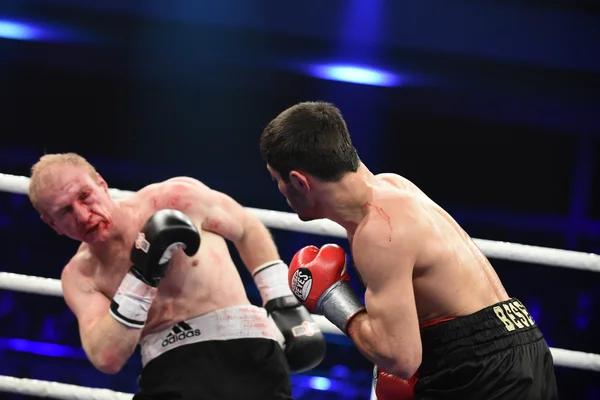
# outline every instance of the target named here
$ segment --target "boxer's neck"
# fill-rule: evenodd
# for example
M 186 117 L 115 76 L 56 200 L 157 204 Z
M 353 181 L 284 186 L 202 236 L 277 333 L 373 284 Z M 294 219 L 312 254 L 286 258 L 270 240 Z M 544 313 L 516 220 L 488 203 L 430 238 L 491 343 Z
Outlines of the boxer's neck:
M 361 163 L 357 171 L 358 172 L 346 174 L 339 182 L 323 183 L 319 189 L 320 208 L 322 211 L 323 217 L 331 220 L 339 224 L 352 234 L 366 215 L 366 211 L 364 205 L 372 200 L 372 187 L 376 177 L 369 171 L 365 165 Z

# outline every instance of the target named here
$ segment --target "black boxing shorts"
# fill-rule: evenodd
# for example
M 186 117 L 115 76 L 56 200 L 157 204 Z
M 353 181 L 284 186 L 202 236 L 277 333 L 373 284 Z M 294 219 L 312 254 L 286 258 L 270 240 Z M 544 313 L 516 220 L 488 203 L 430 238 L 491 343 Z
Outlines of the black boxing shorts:
M 252 306 L 238 306 L 215 311 L 177 324 L 168 329 L 144 337 L 140 343 L 143 369 L 138 380 L 139 391 L 132 400 L 227 400 L 231 399 L 266 400 L 292 400 L 292 392 L 289 369 L 284 353 L 273 332 L 274 324 L 266 316 L 264 309 Z
M 422 400 L 432 399 L 493 400 L 557 400 L 558 396 L 552 354 L 543 336 L 535 322 L 521 302 L 514 298 L 485 308 L 473 314 L 456 318 L 421 328 L 421 335 L 423 351 L 422 363 L 418 372 L 419 380 L 415 387 L 415 399 Z

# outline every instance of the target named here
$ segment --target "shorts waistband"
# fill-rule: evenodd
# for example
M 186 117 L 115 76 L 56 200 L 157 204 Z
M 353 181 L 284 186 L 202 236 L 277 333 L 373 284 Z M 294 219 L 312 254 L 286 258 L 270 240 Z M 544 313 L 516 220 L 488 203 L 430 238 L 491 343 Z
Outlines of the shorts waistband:
M 494 304 L 472 314 L 459 317 L 420 329 L 423 349 L 423 359 L 420 372 L 425 374 L 453 363 L 460 363 L 466 360 L 483 356 L 517 346 L 535 342 L 543 338 L 535 322 L 523 304 L 516 297 Z
M 436 320 L 423 323 L 420 324 L 420 329 L 421 329 L 438 324 L 440 323 L 449 321 L 455 319 L 455 317 L 450 317 L 446 318 L 438 319 Z
M 277 329 L 272 319 L 268 318 L 265 309 L 250 305 L 235 306 L 217 310 L 188 320 L 180 322 L 165 330 L 148 334 L 140 340 L 142 364 L 144 366 L 153 359 L 168 351 L 181 346 L 204 341 L 229 340 L 247 338 L 262 338 L 278 341 Z

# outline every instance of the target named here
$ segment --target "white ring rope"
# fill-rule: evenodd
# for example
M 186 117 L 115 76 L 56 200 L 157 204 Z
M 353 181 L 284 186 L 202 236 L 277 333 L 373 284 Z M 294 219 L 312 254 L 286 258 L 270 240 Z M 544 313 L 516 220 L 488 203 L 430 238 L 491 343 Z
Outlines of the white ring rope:
M 62 297 L 62 290 L 60 280 L 54 279 L 0 272 L 0 288 L 3 289 Z M 555 365 L 586 370 L 600 371 L 600 355 L 562 349 L 551 348 L 554 358 Z M 317 324 L 323 332 L 333 334 L 343 335 L 343 333 L 323 316 L 313 314 L 312 316 Z
M 45 381 L 4 376 L 0 376 L 0 392 L 9 392 L 35 396 L 45 398 L 64 399 L 83 400 L 131 400 L 134 394 L 116 392 L 108 389 L 89 388 L 75 385 Z
M 473 239 L 476 243 L 488 257 L 507 260 L 525 262 L 543 265 L 600 272 L 600 256 L 596 254 L 520 244 L 482 239 Z M 296 214 L 248 207 L 247 209 L 259 218 L 264 224 L 270 228 L 280 229 L 335 237 L 346 237 L 346 232 L 340 225 L 328 220 L 319 220 L 307 222 L 301 221 Z M 22 194 L 28 194 L 29 181 L 28 177 L 5 174 L 0 173 L 0 191 Z M 134 192 L 110 188 L 109 192 L 113 198 L 122 198 Z
M 63 297 L 61 281 L 57 279 L 37 277 L 4 272 L 0 272 L 0 289 L 24 292 L 43 295 Z

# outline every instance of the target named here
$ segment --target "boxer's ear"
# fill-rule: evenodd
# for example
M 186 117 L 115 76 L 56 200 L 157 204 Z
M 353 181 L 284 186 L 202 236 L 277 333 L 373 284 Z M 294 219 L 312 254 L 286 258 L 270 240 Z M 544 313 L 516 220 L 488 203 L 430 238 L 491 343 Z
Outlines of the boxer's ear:
M 98 185 L 104 189 L 107 194 L 108 192 L 108 186 L 106 182 L 103 178 L 99 173 L 96 173 L 97 177 L 97 181 Z
M 310 181 L 306 175 L 296 170 L 292 170 L 289 175 L 290 179 L 290 182 L 295 189 L 300 192 L 305 194 L 310 191 Z

